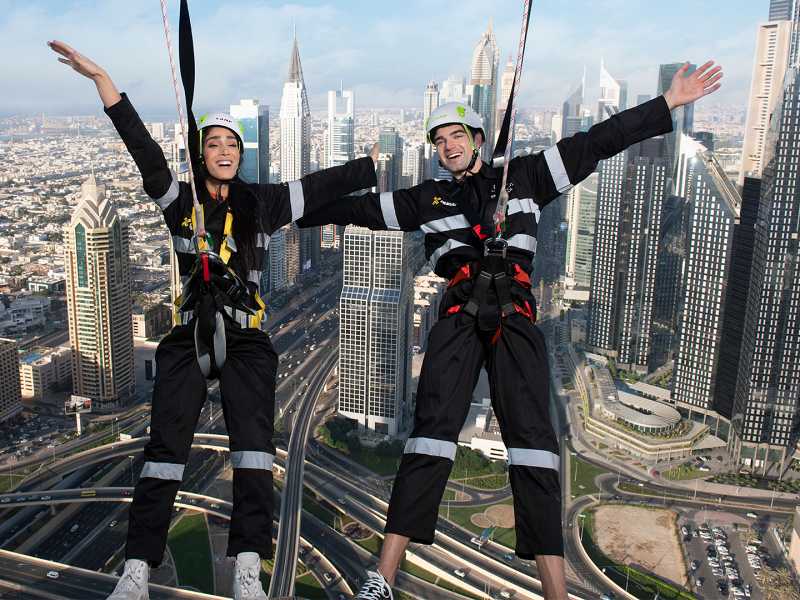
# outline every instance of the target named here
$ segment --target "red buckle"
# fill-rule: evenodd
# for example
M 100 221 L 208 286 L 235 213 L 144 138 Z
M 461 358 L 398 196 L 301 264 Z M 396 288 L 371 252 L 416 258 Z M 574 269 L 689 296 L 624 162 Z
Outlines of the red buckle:
M 527 287 L 531 287 L 531 282 L 529 274 L 524 271 L 517 263 L 514 263 L 514 271 L 515 269 L 514 279 L 518 282 Z
M 204 282 L 209 283 L 210 281 L 209 256 L 205 253 L 200 254 L 201 263 L 203 271 L 203 278 Z
M 477 237 L 482 241 L 489 237 L 487 234 L 483 234 L 481 230 L 481 225 L 479 224 L 474 226 L 473 225 L 473 230 Z
M 452 287 L 463 281 L 471 278 L 471 270 L 469 264 L 464 264 L 466 265 L 462 265 L 456 275 L 452 278 L 448 284 L 448 288 Z

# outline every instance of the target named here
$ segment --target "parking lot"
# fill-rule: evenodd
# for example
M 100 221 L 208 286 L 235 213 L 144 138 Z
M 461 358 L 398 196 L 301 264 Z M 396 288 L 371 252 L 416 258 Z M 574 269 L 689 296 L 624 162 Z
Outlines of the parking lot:
M 705 600 L 721 598 L 762 600 L 763 595 L 755 576 L 761 569 L 772 564 L 773 558 L 762 537 L 767 535 L 766 527 L 754 528 L 755 519 L 749 518 L 745 521 L 732 515 L 724 515 L 714 512 L 698 512 L 690 519 L 682 518 L 679 523 L 692 584 L 697 597 Z

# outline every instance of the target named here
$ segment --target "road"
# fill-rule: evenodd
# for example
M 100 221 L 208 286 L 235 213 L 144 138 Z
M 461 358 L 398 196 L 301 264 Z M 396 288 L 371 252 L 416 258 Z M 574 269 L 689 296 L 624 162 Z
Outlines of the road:
M 325 346 L 318 354 L 319 367 L 311 378 L 303 400 L 297 414 L 289 443 L 280 514 L 273 575 L 271 579 L 268 593 L 268 597 L 292 596 L 294 592 L 298 554 L 298 546 L 302 508 L 305 450 L 315 406 L 327 379 L 338 358 L 338 352 Z

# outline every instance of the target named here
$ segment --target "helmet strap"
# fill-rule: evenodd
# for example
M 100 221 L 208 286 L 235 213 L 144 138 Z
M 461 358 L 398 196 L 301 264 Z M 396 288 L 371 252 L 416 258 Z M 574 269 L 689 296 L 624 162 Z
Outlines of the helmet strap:
M 473 135 L 470 129 L 467 125 L 463 125 L 465 131 L 468 137 L 471 147 L 473 151 L 471 160 L 466 168 L 465 172 L 471 172 L 476 162 L 479 155 L 479 148 L 475 144 Z

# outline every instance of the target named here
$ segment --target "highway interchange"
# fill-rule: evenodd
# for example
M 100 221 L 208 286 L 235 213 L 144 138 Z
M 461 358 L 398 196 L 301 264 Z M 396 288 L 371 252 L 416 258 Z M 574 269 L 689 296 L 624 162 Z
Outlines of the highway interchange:
M 277 402 L 286 430 L 298 435 L 289 441 L 289 465 L 284 452 L 279 452 L 277 467 L 288 469 L 277 534 L 279 545 L 273 581 L 275 595 L 291 595 L 298 556 L 324 585 L 329 598 L 351 593 L 374 557 L 354 542 L 304 511 L 301 516 L 301 480 L 330 507 L 354 518 L 373 531 L 382 532 L 388 489 L 380 478 L 367 477 L 344 458 L 306 439 L 325 414 L 316 411 L 316 403 L 330 370 L 336 363 L 338 321 L 335 308 L 340 287 L 330 283 L 295 309 L 283 313 L 270 334 L 280 357 Z M 101 598 L 113 588 L 114 578 L 94 571 L 116 558 L 126 530 L 125 503 L 130 501 L 130 485 L 141 467 L 142 436 L 64 457 L 73 447 L 58 448 L 53 460 L 25 482 L 17 494 L 0 495 L 0 542 L 27 537 L 28 526 L 56 518 L 37 506 L 69 503 L 70 518 L 30 552 L 50 556 L 58 563 L 41 563 L 38 559 L 4 551 L 0 552 L 0 591 L 21 598 Z M 412 546 L 410 561 L 479 597 L 494 598 L 503 590 L 523 599 L 541 597 L 535 564 L 509 557 L 509 550 L 492 542 L 480 550 L 469 542 L 473 534 L 441 518 L 435 546 Z M 188 474 L 176 507 L 203 512 L 221 519 L 229 518 L 229 503 L 202 493 L 224 468 L 227 440 L 222 434 L 219 404 L 209 403 L 202 413 Z M 763 500 L 719 497 L 670 489 L 648 482 L 641 496 L 616 489 L 616 477 L 601 480 L 603 493 L 630 501 L 652 502 L 666 492 L 664 503 L 712 503 L 743 512 L 757 506 L 761 513 L 768 513 Z M 587 498 L 565 504 L 566 553 L 578 577 L 569 584 L 574 598 L 595 598 L 608 584 L 585 564 L 572 530 L 578 513 L 593 501 Z M 399 579 L 397 588 L 420 598 L 456 598 L 463 597 L 404 573 Z M 564 409 L 555 402 L 558 428 L 562 433 L 562 460 L 569 455 L 569 427 Z M 188 591 L 170 592 L 153 585 L 151 597 L 211 597 Z M 507 489 L 480 497 L 476 494 L 460 504 L 487 503 L 507 495 Z M 794 503 L 778 499 L 771 508 L 776 516 L 794 509 Z M 125 415 L 125 425 L 147 426 L 143 413 Z M 465 571 L 465 577 L 457 578 L 453 573 L 455 565 Z M 47 571 L 59 572 L 58 579 L 48 578 Z M 668 495 L 685 494 L 682 499 L 668 499 Z M 86 565 L 86 570 L 61 564 Z M 303 456 L 303 448 L 309 448 L 310 456 Z M 58 485 L 73 485 L 67 489 L 57 489 Z M 569 498 L 569 485 L 565 485 L 565 496 Z

